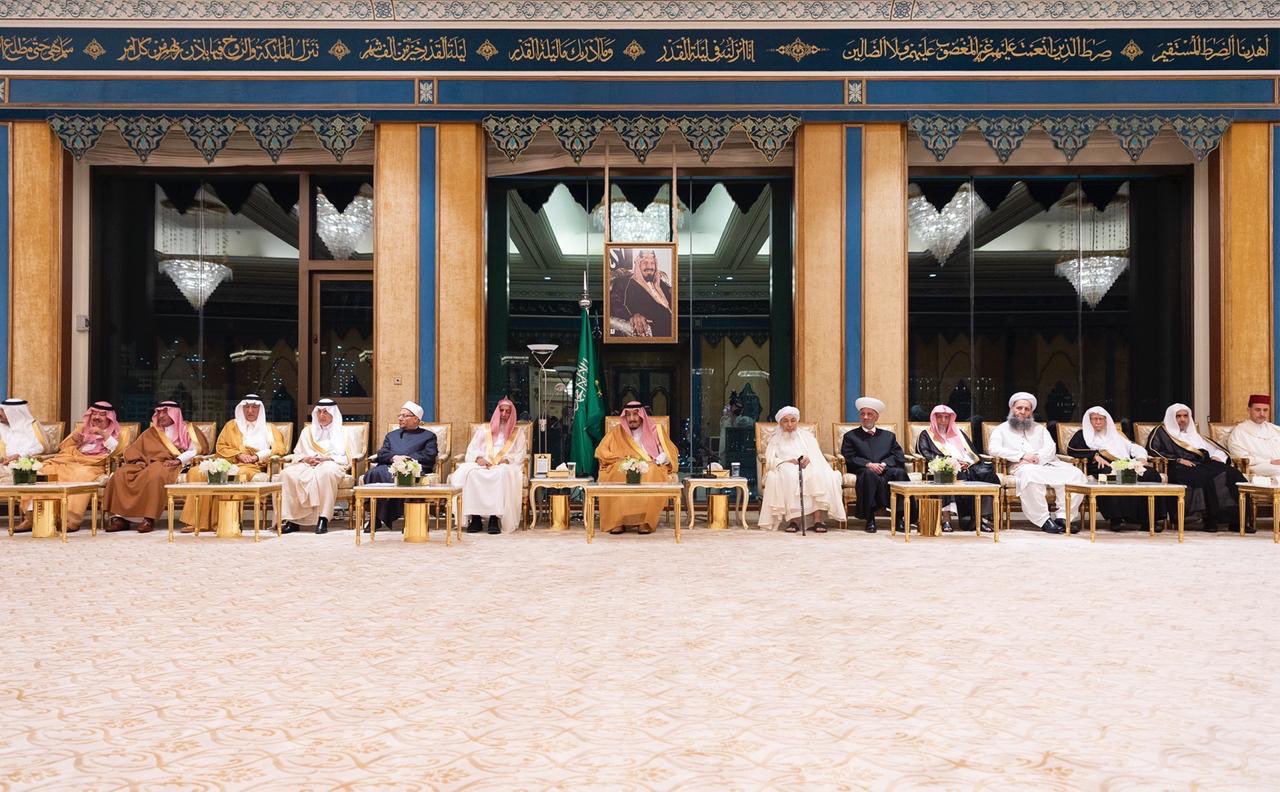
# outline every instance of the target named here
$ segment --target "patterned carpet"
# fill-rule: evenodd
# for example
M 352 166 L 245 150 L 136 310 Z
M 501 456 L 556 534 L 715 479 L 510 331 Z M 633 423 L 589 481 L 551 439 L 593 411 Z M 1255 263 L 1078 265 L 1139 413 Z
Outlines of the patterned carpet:
M 393 534 L 356 549 L 349 531 L 250 542 L 184 537 L 169 547 L 162 535 L 74 535 L 69 545 L 23 537 L 3 541 L 0 789 L 396 789 L 519 790 L 954 789 L 1273 790 L 1280 786 L 1280 550 L 1267 535 L 1190 534 L 1182 547 L 1172 535 L 1103 534 L 1097 542 L 1014 530 L 998 546 L 966 534 L 903 542 L 854 532 L 804 537 L 755 532 L 689 532 L 679 547 L 665 528 L 654 536 L 603 537 L 587 546 L 580 531 L 467 537 L 461 546 L 405 545 Z

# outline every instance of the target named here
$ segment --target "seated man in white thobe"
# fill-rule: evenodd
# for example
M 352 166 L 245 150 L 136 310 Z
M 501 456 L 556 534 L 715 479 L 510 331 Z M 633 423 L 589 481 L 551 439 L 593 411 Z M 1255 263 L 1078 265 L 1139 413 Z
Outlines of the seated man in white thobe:
M 1017 492 L 1025 517 L 1047 533 L 1061 534 L 1065 529 L 1065 484 L 1086 483 L 1086 477 L 1075 465 L 1059 460 L 1056 455 L 1054 442 L 1045 427 L 1035 422 L 1033 415 L 1038 400 L 1028 392 L 1017 392 L 1009 400 L 1010 412 L 1007 420 L 992 432 L 987 451 L 993 456 L 1005 459 L 1016 480 Z M 1056 514 L 1048 511 L 1046 488 L 1054 489 Z M 1077 512 L 1082 499 L 1078 499 L 1074 505 Z
M 45 436 L 40 425 L 33 417 L 25 400 L 10 398 L 0 403 L 0 484 L 11 484 L 13 479 L 8 465 L 20 458 L 34 456 L 45 452 Z
M 462 487 L 464 516 L 469 520 L 467 532 L 477 533 L 483 530 L 486 517 L 488 534 L 513 531 L 519 524 L 521 512 L 522 474 L 527 458 L 527 450 L 523 434 L 517 429 L 515 405 L 504 396 L 494 409 L 489 423 L 477 429 L 469 443 L 464 461 L 449 477 L 450 484 Z
M 799 531 L 799 519 L 812 524 L 815 532 L 827 532 L 823 520 L 828 516 L 843 523 L 846 519 L 841 478 L 838 472 L 831 468 L 812 433 L 799 428 L 800 412 L 792 405 L 779 410 L 775 416 L 778 426 L 768 445 L 765 455 L 768 470 L 762 486 L 759 527 L 774 530 L 781 521 L 786 523 L 786 533 Z
M 323 397 L 312 410 L 312 422 L 301 433 L 292 455 L 293 462 L 281 470 L 283 533 L 297 532 L 302 525 L 316 525 L 315 534 L 325 534 L 332 516 L 338 488 L 346 472 L 348 460 L 342 415 L 335 402 Z
M 1229 455 L 1233 458 L 1243 458 L 1248 460 L 1250 477 L 1268 477 L 1271 484 L 1280 484 L 1280 427 L 1270 421 L 1271 401 L 1268 395 L 1250 395 L 1248 406 L 1248 419 L 1236 425 L 1229 434 L 1227 445 Z

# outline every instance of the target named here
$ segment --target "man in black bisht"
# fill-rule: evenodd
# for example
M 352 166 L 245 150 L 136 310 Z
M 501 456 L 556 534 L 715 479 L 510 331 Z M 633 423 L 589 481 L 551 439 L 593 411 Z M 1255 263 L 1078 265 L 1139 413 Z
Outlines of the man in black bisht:
M 365 476 L 366 483 L 389 483 L 395 480 L 390 465 L 399 457 L 408 457 L 420 463 L 423 475 L 433 472 L 438 456 L 437 439 L 434 433 L 420 426 L 423 408 L 414 402 L 406 402 L 400 411 L 397 419 L 399 428 L 388 433 L 378 451 L 370 460 L 371 466 Z M 405 501 L 398 499 L 379 501 L 377 519 L 388 528 L 403 515 Z M 370 528 L 366 522 L 365 531 Z
M 846 433 L 841 444 L 841 454 L 845 460 L 847 471 L 857 476 L 855 515 L 864 519 L 866 533 L 876 533 L 875 512 L 889 506 L 889 482 L 908 480 L 905 455 L 893 432 L 875 427 L 879 416 L 885 405 L 881 400 L 871 397 L 864 397 L 855 401 L 862 424 Z M 903 512 L 898 510 L 899 521 Z

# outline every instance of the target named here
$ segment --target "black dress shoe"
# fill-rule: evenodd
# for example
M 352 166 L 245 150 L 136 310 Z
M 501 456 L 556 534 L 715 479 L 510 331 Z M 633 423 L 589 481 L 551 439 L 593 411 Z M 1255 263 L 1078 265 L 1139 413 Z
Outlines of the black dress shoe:
M 1214 533 L 1218 532 L 1218 527 L 1215 523 L 1205 522 L 1203 529 L 1206 532 L 1210 533 Z
M 1114 518 L 1110 520 L 1110 530 L 1114 532 L 1121 532 L 1123 529 L 1123 520 L 1119 518 Z
M 488 534 L 501 534 L 501 528 L 498 520 L 495 516 L 491 515 L 488 520 L 487 531 Z
M 866 519 L 864 530 L 867 533 L 876 533 L 877 529 L 876 522 L 874 517 Z
M 370 534 L 372 529 L 372 524 L 371 520 L 367 519 L 363 522 L 362 530 L 364 534 Z
M 1052 518 L 1054 523 L 1065 530 L 1066 523 L 1065 518 L 1055 517 Z
M 1053 534 L 1061 534 L 1065 531 L 1064 527 L 1058 525 L 1054 519 L 1046 519 L 1046 521 L 1042 524 L 1041 529 L 1043 532 Z
M 281 534 L 289 534 L 297 532 L 300 530 L 300 526 L 296 523 L 291 521 L 285 521 L 281 529 Z
M 328 531 L 328 522 L 327 518 L 319 517 L 314 534 L 326 534 Z
M 986 517 L 982 517 L 980 523 L 980 531 L 984 533 L 993 533 L 994 529 L 991 518 Z
M 466 530 L 467 533 L 479 533 L 484 530 L 482 518 L 477 515 L 473 515 L 468 524 Z

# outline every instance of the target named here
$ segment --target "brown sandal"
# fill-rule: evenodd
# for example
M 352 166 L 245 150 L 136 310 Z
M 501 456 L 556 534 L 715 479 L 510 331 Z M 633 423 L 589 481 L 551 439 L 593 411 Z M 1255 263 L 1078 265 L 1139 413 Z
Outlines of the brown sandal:
M 796 533 L 799 531 L 798 524 L 794 521 L 788 523 L 784 530 L 789 533 Z

